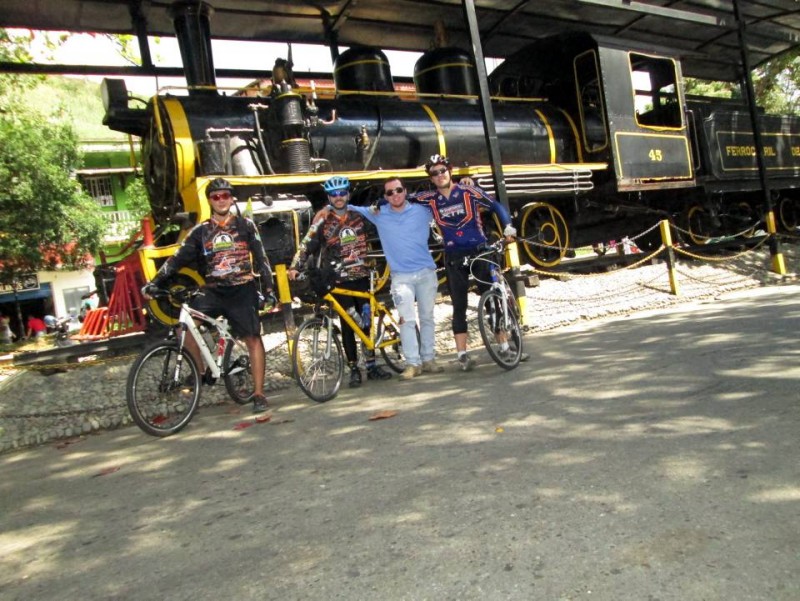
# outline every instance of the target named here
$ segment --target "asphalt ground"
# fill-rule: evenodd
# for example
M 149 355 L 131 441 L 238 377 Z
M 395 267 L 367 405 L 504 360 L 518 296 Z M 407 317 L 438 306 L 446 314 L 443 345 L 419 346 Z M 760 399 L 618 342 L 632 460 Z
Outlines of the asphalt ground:
M 11 599 L 530 600 L 800 600 L 800 341 L 800 285 L 748 290 L 713 301 L 584 324 L 525 337 L 531 360 L 510 373 L 502 371 L 482 352 L 476 370 L 461 374 L 450 361 L 445 373 L 345 390 L 328 404 L 313 404 L 296 387 L 275 398 L 270 421 L 262 423 L 232 405 L 203 409 L 184 432 L 168 439 L 154 439 L 131 427 L 0 456 L 0 599 Z

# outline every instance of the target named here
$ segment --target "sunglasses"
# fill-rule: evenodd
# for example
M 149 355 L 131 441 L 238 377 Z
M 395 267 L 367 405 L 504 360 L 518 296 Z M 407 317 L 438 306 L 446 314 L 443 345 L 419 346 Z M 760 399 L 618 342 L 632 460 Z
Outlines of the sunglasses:
M 448 170 L 449 169 L 442 167 L 444 168 L 437 169 L 433 169 L 429 171 L 429 176 L 434 177 L 441 175 L 447 172 Z
M 232 198 L 232 194 L 229 192 L 220 192 L 216 193 L 212 193 L 208 198 L 213 201 L 228 200 Z
M 348 196 L 349 192 L 345 190 L 340 190 L 336 191 L 333 191 L 329 193 L 328 194 L 329 197 L 334 198 L 339 198 Z
M 392 196 L 395 194 L 399 194 L 403 192 L 404 191 L 404 187 L 395 187 L 397 188 L 387 190 L 386 189 L 384 193 L 387 198 Z

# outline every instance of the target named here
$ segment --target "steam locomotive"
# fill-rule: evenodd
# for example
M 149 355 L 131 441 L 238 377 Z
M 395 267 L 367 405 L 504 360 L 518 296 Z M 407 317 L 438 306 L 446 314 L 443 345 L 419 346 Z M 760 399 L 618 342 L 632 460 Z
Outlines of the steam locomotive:
M 523 256 L 536 266 L 555 266 L 571 248 L 633 235 L 667 217 L 682 226 L 698 244 L 712 236 L 746 232 L 759 223 L 764 210 L 750 116 L 743 104 L 728 100 L 685 97 L 679 59 L 583 32 L 544 38 L 508 58 L 488 76 L 510 208 L 523 242 Z M 313 86 L 299 87 L 288 69 L 274 68 L 272 86 L 257 95 L 225 95 L 216 90 L 206 14 L 174 14 L 189 87 L 188 96 L 158 95 L 144 108 L 129 108 L 127 93 L 121 80 L 105 80 L 106 125 L 142 137 L 145 177 L 156 228 L 182 221 L 192 223 L 209 217 L 203 190 L 211 179 L 223 175 L 235 186 L 238 199 L 253 206 L 273 263 L 288 263 L 312 211 L 326 202 L 320 184 L 333 173 L 347 176 L 354 184 L 353 202 L 361 204 L 376 199 L 387 176 L 401 176 L 412 191 L 429 185 L 422 164 L 433 153 L 450 156 L 456 176 L 468 176 L 490 192 L 494 187 L 486 146 L 476 78 L 470 55 L 456 48 L 438 48 L 423 54 L 416 64 L 413 93 L 395 88 L 385 53 L 373 47 L 351 47 L 335 59 L 331 94 Z M 794 230 L 800 214 L 800 122 L 796 117 L 760 114 L 764 160 L 780 224 Z M 143 250 L 145 276 L 150 278 L 176 241 L 164 235 L 162 244 Z M 657 232 L 639 240 L 639 247 L 657 243 Z

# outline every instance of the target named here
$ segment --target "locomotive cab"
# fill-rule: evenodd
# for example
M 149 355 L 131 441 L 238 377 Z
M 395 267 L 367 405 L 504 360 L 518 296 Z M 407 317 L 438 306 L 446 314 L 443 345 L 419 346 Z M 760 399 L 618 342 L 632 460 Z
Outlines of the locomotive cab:
M 689 187 L 694 185 L 691 153 L 683 106 L 680 65 L 675 59 L 658 55 L 651 51 L 634 51 L 610 40 L 584 33 L 568 33 L 540 40 L 509 58 L 490 75 L 490 82 L 498 93 L 520 95 L 544 95 L 549 103 L 559 106 L 568 114 L 578 134 L 581 160 L 606 161 L 614 166 L 616 192 L 643 191 L 668 187 Z

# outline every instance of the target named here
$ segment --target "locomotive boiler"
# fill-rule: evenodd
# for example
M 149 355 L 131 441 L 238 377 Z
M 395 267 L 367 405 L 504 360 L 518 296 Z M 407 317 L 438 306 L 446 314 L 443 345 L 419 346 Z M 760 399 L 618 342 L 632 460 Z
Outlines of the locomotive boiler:
M 469 176 L 488 191 L 494 190 L 471 56 L 455 48 L 438 48 L 423 54 L 416 66 L 413 90 L 395 86 L 385 54 L 375 47 L 352 47 L 338 56 L 332 68 L 333 89 L 297 81 L 284 67 L 273 69 L 271 86 L 229 95 L 216 89 L 206 14 L 174 14 L 189 85 L 188 95 L 159 94 L 144 108 L 130 108 L 122 82 L 106 81 L 106 125 L 142 138 L 146 182 L 156 227 L 178 222 L 193 223 L 209 217 L 203 191 L 210 180 L 221 175 L 231 180 L 240 201 L 265 210 L 260 223 L 273 263 L 287 263 L 312 211 L 326 202 L 320 184 L 333 173 L 347 176 L 354 184 L 353 203 L 368 203 L 376 199 L 387 176 L 402 177 L 412 191 L 429 185 L 423 165 L 430 154 L 449 155 L 456 176 Z M 686 226 L 694 242 L 755 227 L 763 214 L 751 123 L 744 106 L 727 101 L 685 98 L 679 59 L 648 48 L 632 48 L 620 42 L 579 32 L 543 39 L 510 57 L 488 77 L 507 193 L 526 259 L 538 266 L 554 266 L 574 247 L 631 236 L 667 218 Z M 800 123 L 795 117 L 762 115 L 770 185 L 786 228 L 796 228 L 800 169 Z M 162 247 L 145 251 L 145 275 L 150 278 L 175 241 L 166 235 Z M 658 242 L 643 236 L 640 246 Z

